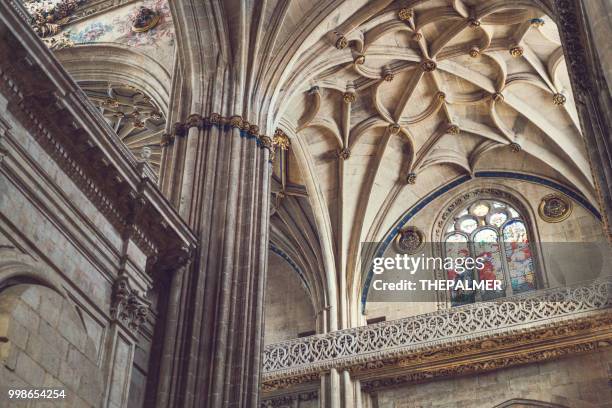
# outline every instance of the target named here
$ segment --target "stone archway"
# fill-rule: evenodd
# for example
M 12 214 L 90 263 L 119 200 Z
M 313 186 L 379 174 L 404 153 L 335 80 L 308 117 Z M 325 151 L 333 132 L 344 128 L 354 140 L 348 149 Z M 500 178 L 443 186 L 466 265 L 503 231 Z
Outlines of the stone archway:
M 64 402 L 74 406 L 100 406 L 103 397 L 104 381 L 101 371 L 98 366 L 98 351 L 74 305 L 64 294 L 60 287 L 56 288 L 52 280 L 47 279 L 52 274 L 36 266 L 29 267 L 24 262 L 0 262 L 0 384 L 6 387 L 28 389 L 51 388 L 65 391 Z

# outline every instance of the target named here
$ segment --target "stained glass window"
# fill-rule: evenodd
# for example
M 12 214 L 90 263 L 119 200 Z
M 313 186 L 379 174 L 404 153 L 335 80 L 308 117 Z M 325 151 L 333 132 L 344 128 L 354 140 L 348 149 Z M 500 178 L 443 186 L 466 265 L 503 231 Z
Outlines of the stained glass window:
M 458 211 L 446 228 L 444 256 L 456 258 L 463 257 L 483 258 L 484 266 L 479 269 L 460 273 L 455 270 L 447 270 L 447 278 L 451 280 L 498 280 L 502 282 L 502 289 L 498 291 L 451 291 L 451 304 L 455 306 L 482 300 L 489 300 L 536 289 L 536 276 L 532 250 L 526 224 L 517 210 L 506 203 L 494 200 L 480 200 Z

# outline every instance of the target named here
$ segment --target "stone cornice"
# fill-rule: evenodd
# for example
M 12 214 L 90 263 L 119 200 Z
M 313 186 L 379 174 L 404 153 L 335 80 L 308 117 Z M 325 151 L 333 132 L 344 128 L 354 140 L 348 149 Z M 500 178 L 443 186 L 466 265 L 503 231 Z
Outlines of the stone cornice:
M 610 282 L 606 280 L 569 288 L 561 288 L 537 293 L 528 297 L 516 297 L 497 302 L 480 303 L 392 321 L 293 340 L 267 346 L 264 353 L 263 390 L 268 391 L 313 381 L 322 373 L 332 368 L 350 371 L 352 376 L 368 382 L 395 376 L 409 377 L 411 381 L 422 381 L 439 376 L 459 374 L 473 367 L 487 369 L 528 362 L 531 355 L 535 359 L 559 356 L 584 348 L 583 344 L 608 345 L 612 340 L 612 314 L 609 308 Z M 500 361 L 490 366 L 487 361 Z
M 195 236 L 158 190 L 154 182 L 155 178 L 150 169 L 137 162 L 59 63 L 30 27 L 24 24 L 16 10 L 8 4 L 0 2 L 0 27 L 6 36 L 0 44 L 0 90 L 8 100 L 8 109 L 21 123 L 61 168 L 78 186 L 122 235 L 133 240 L 149 258 L 148 268 L 159 270 L 177 267 L 189 257 L 196 242 Z

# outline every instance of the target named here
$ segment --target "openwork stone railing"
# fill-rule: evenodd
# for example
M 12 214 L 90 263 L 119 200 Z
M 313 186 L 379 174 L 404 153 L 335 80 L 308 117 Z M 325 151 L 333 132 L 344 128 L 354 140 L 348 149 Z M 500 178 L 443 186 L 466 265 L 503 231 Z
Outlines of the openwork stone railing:
M 417 316 L 292 340 L 267 346 L 264 351 L 263 366 L 264 381 L 293 375 L 319 371 L 330 368 L 364 363 L 376 360 L 401 356 L 423 347 L 475 338 L 484 335 L 490 335 L 524 329 L 553 321 L 557 322 L 567 319 L 572 319 L 609 307 L 612 288 L 612 280 L 599 280 L 577 286 L 540 291 L 530 295 L 509 298 L 496 302 L 478 303 Z

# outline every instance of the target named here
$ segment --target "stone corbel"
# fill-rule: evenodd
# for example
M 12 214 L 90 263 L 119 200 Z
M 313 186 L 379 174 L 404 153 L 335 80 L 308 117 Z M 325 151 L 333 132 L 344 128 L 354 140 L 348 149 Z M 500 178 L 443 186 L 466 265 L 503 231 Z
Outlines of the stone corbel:
M 150 311 L 151 303 L 140 293 L 132 288 L 126 275 L 119 275 L 115 281 L 112 289 L 110 313 L 111 319 L 124 325 L 133 332 L 137 333 L 140 327 L 145 323 Z

